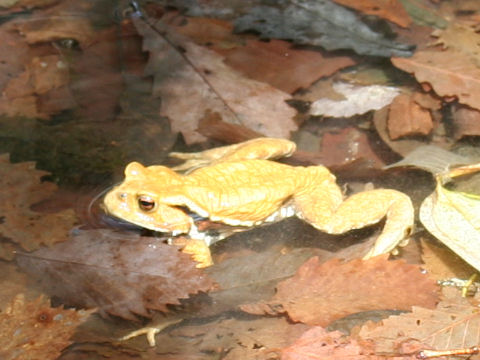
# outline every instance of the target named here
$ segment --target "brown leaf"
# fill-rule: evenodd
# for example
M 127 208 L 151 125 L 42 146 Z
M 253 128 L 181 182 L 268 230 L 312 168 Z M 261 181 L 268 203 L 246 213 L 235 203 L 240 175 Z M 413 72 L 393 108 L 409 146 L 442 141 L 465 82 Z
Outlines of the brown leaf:
M 467 55 L 449 49 L 445 51 L 424 50 L 416 52 L 413 57 L 407 58 L 392 58 L 392 63 L 397 67 L 410 73 L 414 73 L 417 80 L 421 83 L 425 82 L 430 84 L 438 95 L 444 97 L 456 97 L 460 103 L 465 104 L 480 110 L 480 70 Z
M 307 88 L 319 78 L 329 76 L 341 69 L 355 64 L 355 60 L 347 56 L 334 56 L 322 53 L 322 51 L 295 47 L 289 42 L 281 40 L 260 41 L 255 38 L 249 38 L 245 35 L 233 34 L 233 26 L 228 22 L 219 19 L 201 18 L 179 18 L 178 14 L 174 19 L 182 24 L 176 27 L 176 29 L 200 45 L 207 45 L 211 49 L 225 57 L 225 64 L 252 79 L 267 83 L 287 93 L 292 93 L 301 88 Z
M 144 73 L 154 76 L 154 95 L 162 98 L 162 114 L 169 117 L 172 124 L 172 130 L 181 132 L 189 145 L 206 139 L 196 131 L 199 119 L 208 111 L 220 113 L 225 122 L 241 124 L 266 136 L 289 138 L 290 132 L 298 128 L 293 119 L 296 111 L 285 103 L 291 96 L 266 84 L 244 78 L 224 64 L 222 58 L 214 52 L 183 39 L 171 32 L 167 33 L 176 46 L 174 49 L 161 35 L 141 20 L 136 19 L 135 24 L 139 33 L 144 37 L 144 49 L 150 51 L 150 58 Z M 161 33 L 165 31 L 162 22 L 153 24 Z M 183 49 L 181 55 L 177 49 L 178 45 Z
M 121 236 L 106 230 L 91 230 L 78 232 L 66 242 L 50 248 L 44 248 L 30 254 L 18 254 L 17 261 L 24 271 L 33 276 L 41 275 L 39 280 L 50 293 L 59 297 L 67 304 L 82 307 L 98 307 L 101 314 L 109 313 L 128 319 L 136 319 L 135 315 L 150 316 L 149 310 L 167 311 L 167 304 L 179 304 L 179 300 L 200 291 L 208 291 L 214 284 L 201 270 L 196 268 L 189 255 L 179 252 L 177 247 L 164 244 L 161 239 L 125 235 Z
M 57 359 L 63 349 L 71 344 L 70 338 L 78 325 L 85 321 L 93 311 L 75 310 L 74 309 L 52 308 L 49 301 L 42 296 L 31 302 L 26 302 L 23 295 L 18 295 L 13 300 L 6 310 L 0 314 L 0 358 L 5 359 L 43 359 L 41 360 Z
M 392 140 L 411 135 L 428 135 L 431 131 L 433 127 L 432 118 L 429 111 L 423 108 L 413 100 L 413 96 L 402 94 L 395 98 L 389 108 L 388 125 L 388 131 Z
M 466 298 L 462 298 L 459 290 L 450 288 L 443 291 L 447 298 L 439 303 L 435 309 L 426 309 L 422 307 L 414 307 L 412 312 L 390 317 L 377 324 L 365 324 L 357 335 L 364 340 L 374 340 L 376 352 L 394 352 L 398 344 L 409 339 L 415 339 L 435 350 L 444 350 L 476 346 L 480 341 L 480 314 L 477 306 L 471 305 Z
M 298 90 L 308 88 L 312 83 L 321 78 L 329 76 L 341 69 L 356 64 L 352 58 L 345 56 L 330 56 L 326 53 L 324 54 L 320 51 L 315 51 L 307 49 L 294 48 L 290 42 L 279 40 L 272 40 L 268 42 L 256 40 L 247 40 L 245 46 L 228 49 L 222 51 L 215 49 L 218 52 L 225 56 L 225 63 L 245 75 L 252 79 L 267 83 L 287 93 L 293 93 Z
M 337 3 L 354 9 L 369 15 L 374 15 L 386 19 L 403 27 L 407 27 L 411 24 L 411 19 L 400 1 L 396 0 L 358 0 L 353 2 L 348 0 L 333 0 Z
M 77 221 L 72 209 L 51 213 L 39 213 L 31 210 L 31 206 L 50 197 L 57 189 L 55 184 L 48 182 L 42 182 L 41 178 L 49 173 L 35 169 L 35 163 L 29 162 L 10 164 L 8 155 L 0 155 L 0 171 L 3 175 L 0 179 L 1 190 L 0 195 L 0 215 L 3 220 L 0 224 L 0 234 L 23 247 L 27 251 L 37 250 L 41 244 L 50 245 L 67 239 L 69 231 Z M 0 258 L 12 259 L 13 254 L 4 248 L 0 242 Z
M 265 313 L 272 314 L 287 313 L 292 320 L 314 325 L 326 326 L 335 320 L 357 312 L 370 310 L 391 309 L 399 309 L 408 310 L 414 305 L 421 305 L 427 307 L 433 307 L 437 299 L 437 287 L 435 282 L 420 272 L 419 266 L 407 264 L 402 260 L 388 261 L 386 256 L 379 256 L 365 261 L 359 259 L 344 263 L 336 258 L 320 265 L 317 257 L 312 258 L 299 268 L 295 276 L 280 283 L 277 287 L 277 294 L 268 302 L 241 306 L 242 310 L 257 314 Z

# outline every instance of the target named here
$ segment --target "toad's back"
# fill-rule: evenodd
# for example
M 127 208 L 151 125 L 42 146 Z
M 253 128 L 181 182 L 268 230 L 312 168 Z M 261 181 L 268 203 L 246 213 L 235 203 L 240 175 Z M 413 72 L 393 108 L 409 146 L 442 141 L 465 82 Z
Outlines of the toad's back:
M 309 167 L 295 167 L 266 160 L 245 160 L 233 162 L 226 162 L 204 168 L 199 169 L 184 177 L 182 193 L 198 206 L 208 212 L 212 220 L 239 219 L 239 220 L 260 221 L 280 208 L 284 202 L 313 183 L 319 185 L 324 180 L 323 176 L 330 178 L 330 172 L 321 166 Z M 311 169 L 315 169 L 313 175 Z

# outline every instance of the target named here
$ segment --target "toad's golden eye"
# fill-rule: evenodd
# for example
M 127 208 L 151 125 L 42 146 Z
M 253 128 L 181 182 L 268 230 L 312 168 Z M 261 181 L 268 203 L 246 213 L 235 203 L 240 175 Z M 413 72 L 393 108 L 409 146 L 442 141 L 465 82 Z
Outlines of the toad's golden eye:
M 138 204 L 140 209 L 147 212 L 153 210 L 155 206 L 155 201 L 150 196 L 146 195 L 142 195 L 138 197 Z

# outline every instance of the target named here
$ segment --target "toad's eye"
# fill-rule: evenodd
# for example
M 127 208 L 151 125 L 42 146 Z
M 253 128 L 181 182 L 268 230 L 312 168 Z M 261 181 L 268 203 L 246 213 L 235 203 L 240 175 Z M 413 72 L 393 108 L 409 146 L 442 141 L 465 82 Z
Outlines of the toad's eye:
M 155 202 L 152 198 L 152 197 L 146 195 L 142 195 L 138 197 L 138 204 L 140 209 L 147 212 L 153 210 L 155 206 Z

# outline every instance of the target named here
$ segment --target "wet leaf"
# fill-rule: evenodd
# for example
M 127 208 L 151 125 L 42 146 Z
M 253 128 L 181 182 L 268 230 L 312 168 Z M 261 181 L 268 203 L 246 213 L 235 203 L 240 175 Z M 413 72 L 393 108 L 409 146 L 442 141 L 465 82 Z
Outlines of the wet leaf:
M 321 327 L 317 326 L 307 331 L 297 340 L 290 346 L 282 350 L 282 360 L 345 360 L 349 359 L 362 360 L 380 360 L 385 359 L 398 360 L 402 359 L 406 360 L 411 359 L 416 359 L 414 355 L 406 356 L 390 356 L 392 355 L 384 356 L 376 355 L 374 351 L 374 346 L 369 342 L 364 341 L 360 343 L 357 339 L 345 336 L 342 332 L 338 331 L 329 332 Z
M 121 235 L 105 230 L 92 230 L 90 231 L 80 231 L 66 242 L 50 248 L 41 249 L 31 254 L 19 253 L 17 261 L 23 270 L 34 277 L 40 276 L 39 281 L 50 294 L 57 296 L 67 304 L 82 307 L 97 307 L 102 315 L 107 313 L 129 319 L 135 319 L 136 315 L 151 316 L 149 310 L 167 311 L 167 304 L 179 304 L 179 300 L 200 291 L 207 291 L 213 287 L 213 283 L 201 270 L 196 268 L 189 255 L 179 252 L 177 247 L 164 244 L 160 239 Z
M 67 239 L 69 231 L 77 221 L 72 209 L 52 213 L 41 213 L 31 210 L 31 206 L 50 197 L 57 189 L 55 184 L 48 182 L 42 182 L 41 178 L 49 173 L 35 169 L 35 163 L 29 162 L 10 164 L 8 155 L 1 155 L 0 160 L 0 171 L 3 175 L 0 179 L 0 215 L 2 219 L 0 223 L 0 234 L 12 242 L 20 245 L 24 250 L 31 251 L 37 249 L 43 244 L 49 246 Z M 2 242 L 0 246 L 0 257 L 6 259 L 13 259 L 13 253 L 9 250 L 8 243 Z
M 357 312 L 378 309 L 399 309 L 408 310 L 414 305 L 421 305 L 427 307 L 434 307 L 437 297 L 436 292 L 437 288 L 433 280 L 420 272 L 419 266 L 407 264 L 401 260 L 391 261 L 386 260 L 386 256 L 379 256 L 366 261 L 358 259 L 343 263 L 336 258 L 320 265 L 317 257 L 312 258 L 299 268 L 295 276 L 280 283 L 277 287 L 277 294 L 269 301 L 255 304 L 243 305 L 242 310 L 252 313 L 276 315 L 286 313 L 294 321 L 298 321 L 313 325 L 326 326 L 335 320 Z
M 398 68 L 413 74 L 419 83 L 429 83 L 438 95 L 444 97 L 456 97 L 460 103 L 468 105 L 473 108 L 480 109 L 480 68 L 477 67 L 470 57 L 460 52 L 449 49 L 444 51 L 424 50 L 416 52 L 411 58 L 392 58 L 392 63 Z
M 292 93 L 301 88 L 307 88 L 319 78 L 329 76 L 340 69 L 356 64 L 355 60 L 347 56 L 336 56 L 317 50 L 295 47 L 290 42 L 281 40 L 261 41 L 232 33 L 233 26 L 228 22 L 217 19 L 205 18 L 186 18 L 176 29 L 200 45 L 205 45 L 223 56 L 225 64 L 252 79 L 267 83 L 287 93 Z M 178 14 L 174 20 L 179 23 Z
M 475 346 L 480 342 L 480 315 L 476 306 L 472 305 L 466 298 L 462 298 L 459 289 L 444 289 L 444 298 L 435 309 L 428 309 L 421 307 L 414 307 L 412 312 L 390 317 L 377 324 L 368 323 L 358 332 L 358 337 L 364 340 L 373 340 L 375 344 L 375 351 L 389 353 L 397 351 L 398 344 L 408 340 L 415 339 L 424 344 L 430 349 L 445 350 Z
M 150 51 L 150 58 L 144 74 L 154 76 L 153 95 L 162 98 L 161 113 L 170 119 L 173 131 L 181 132 L 189 145 L 206 139 L 197 132 L 198 122 L 208 111 L 220 113 L 224 121 L 243 125 L 266 136 L 289 138 L 290 132 L 298 128 L 293 119 L 296 111 L 284 102 L 290 99 L 289 95 L 264 83 L 247 79 L 224 64 L 222 57 L 207 48 L 199 46 L 171 32 L 166 33 L 177 46 L 174 47 L 159 34 L 166 30 L 161 20 L 153 24 L 154 29 L 141 20 L 134 20 L 139 33 L 144 37 L 144 49 Z M 177 49 L 178 45 L 182 47 L 181 54 Z
M 310 114 L 316 116 L 320 115 L 332 117 L 349 117 L 362 114 L 372 110 L 378 110 L 390 104 L 399 93 L 398 89 L 391 87 L 378 85 L 362 86 L 358 86 L 343 82 L 333 83 L 333 89 L 345 98 L 338 101 L 325 98 L 317 100 L 311 105 Z
M 54 308 L 50 306 L 50 301 L 42 297 L 30 302 L 26 301 L 22 294 L 15 297 L 7 308 L 0 315 L 0 358 L 5 359 L 53 359 L 57 359 L 63 349 L 71 344 L 70 338 L 78 325 L 85 321 L 93 311 L 66 309 L 60 307 Z
M 463 259 L 479 271 L 480 269 L 480 222 L 480 201 L 479 197 L 471 194 L 446 189 L 443 185 L 449 178 L 475 172 L 480 170 L 479 163 L 450 170 L 448 173 L 436 177 L 437 185 L 434 193 L 433 193 L 424 200 L 420 208 L 420 219 L 423 224 L 431 234 L 441 241 Z
M 381 34 L 372 30 L 358 18 L 354 12 L 327 0 L 312 2 L 304 0 L 296 0 L 283 7 L 275 7 L 261 6 L 251 8 L 248 14 L 235 20 L 235 31 L 255 30 L 259 32 L 263 38 L 274 39 L 290 39 L 299 44 L 321 46 L 328 50 L 351 49 L 359 54 L 381 56 L 410 56 L 412 47 L 389 40 Z M 306 28 L 305 24 L 310 24 Z

